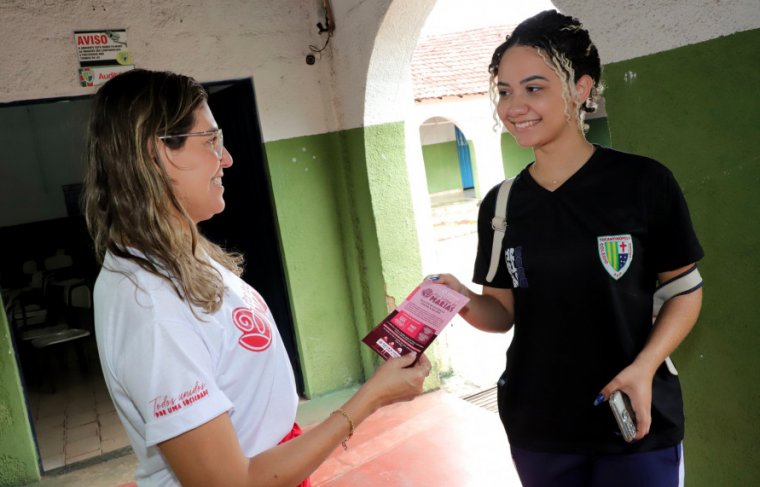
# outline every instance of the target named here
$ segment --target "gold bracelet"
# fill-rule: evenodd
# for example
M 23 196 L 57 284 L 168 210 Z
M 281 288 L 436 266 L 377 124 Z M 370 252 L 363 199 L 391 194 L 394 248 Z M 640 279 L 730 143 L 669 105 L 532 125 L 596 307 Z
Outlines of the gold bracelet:
M 347 450 L 347 441 L 352 437 L 354 433 L 355 427 L 354 423 L 348 413 L 342 409 L 337 409 L 330 414 L 338 413 L 344 417 L 347 421 L 350 429 L 347 437 L 343 439 L 341 443 L 344 449 Z

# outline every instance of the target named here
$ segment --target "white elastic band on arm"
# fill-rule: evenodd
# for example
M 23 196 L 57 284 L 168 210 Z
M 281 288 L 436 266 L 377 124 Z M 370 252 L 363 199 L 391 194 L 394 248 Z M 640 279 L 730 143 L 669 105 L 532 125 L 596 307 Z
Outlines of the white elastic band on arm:
M 665 283 L 658 288 L 654 294 L 653 305 L 653 321 L 656 320 L 658 314 L 665 302 L 676 296 L 691 293 L 703 286 L 703 281 L 695 263 L 688 271 Z M 667 357 L 665 361 L 667 367 L 671 374 L 678 375 L 677 370 L 670 357 Z
M 696 265 L 684 273 L 669 281 L 660 286 L 654 294 L 653 307 L 653 315 L 656 317 L 664 303 L 676 296 L 693 292 L 703 286 L 703 281 Z
M 506 216 L 508 199 L 512 184 L 515 178 L 510 178 L 503 181 L 500 186 L 497 196 L 495 210 L 491 225 L 494 231 L 493 238 L 491 259 L 486 279 L 489 283 L 493 280 L 497 270 L 501 252 L 503 239 L 507 226 Z

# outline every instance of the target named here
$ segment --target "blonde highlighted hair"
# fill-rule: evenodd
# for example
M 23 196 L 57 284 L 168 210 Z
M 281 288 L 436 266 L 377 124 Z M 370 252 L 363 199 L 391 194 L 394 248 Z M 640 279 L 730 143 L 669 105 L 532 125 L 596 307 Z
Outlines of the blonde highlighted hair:
M 490 98 L 495 107 L 498 102 L 497 77 L 502 56 L 512 46 L 524 46 L 534 48 L 544 61 L 557 75 L 562 82 L 566 116 L 570 122 L 575 117 L 582 134 L 587 128 L 584 121 L 586 114 L 596 111 L 603 89 L 601 81 L 602 68 L 597 49 L 591 40 L 588 32 L 577 19 L 560 13 L 555 10 L 547 10 L 525 20 L 519 24 L 503 43 L 496 48 L 489 66 L 490 80 Z M 577 96 L 575 85 L 584 74 L 592 78 L 593 84 L 589 98 L 579 103 L 575 113 L 571 113 L 570 106 L 575 104 L 574 100 Z M 502 126 L 498 116 L 494 113 L 497 126 Z
M 144 269 L 166 280 L 180 298 L 208 313 L 218 310 L 223 300 L 224 287 L 221 275 L 210 263 L 214 260 L 239 276 L 242 272 L 242 256 L 224 250 L 202 236 L 173 191 L 171 180 L 158 153 L 157 136 L 187 133 L 194 124 L 194 111 L 207 100 L 206 89 L 192 78 L 174 73 L 135 69 L 114 77 L 99 89 L 94 99 L 89 125 L 88 160 L 83 199 L 88 228 L 93 239 L 97 260 L 102 263 L 106 252 L 134 262 Z M 165 139 L 165 144 L 174 149 L 182 147 L 186 138 Z

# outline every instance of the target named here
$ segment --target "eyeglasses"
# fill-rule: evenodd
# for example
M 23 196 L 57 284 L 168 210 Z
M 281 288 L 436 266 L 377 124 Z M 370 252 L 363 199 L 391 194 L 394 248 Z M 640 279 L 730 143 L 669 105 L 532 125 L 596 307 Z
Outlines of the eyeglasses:
M 224 150 L 223 135 L 222 129 L 214 129 L 205 131 L 180 134 L 175 134 L 159 136 L 158 139 L 162 140 L 186 137 L 215 136 L 209 142 L 214 152 L 219 160 L 222 159 Z

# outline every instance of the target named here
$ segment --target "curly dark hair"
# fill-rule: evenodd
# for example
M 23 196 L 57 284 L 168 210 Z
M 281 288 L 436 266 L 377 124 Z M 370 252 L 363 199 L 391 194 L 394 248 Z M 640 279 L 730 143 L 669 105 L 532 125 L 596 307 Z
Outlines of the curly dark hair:
M 588 32 L 577 18 L 565 15 L 553 10 L 546 10 L 521 22 L 495 51 L 488 69 L 494 86 L 497 77 L 499 65 L 503 55 L 511 47 L 518 46 L 533 47 L 566 84 L 572 87 L 583 75 L 589 75 L 594 83 L 589 99 L 582 103 L 580 109 L 585 112 L 594 112 L 597 107 L 597 100 L 602 91 L 601 78 L 602 67 L 597 49 L 591 40 Z

